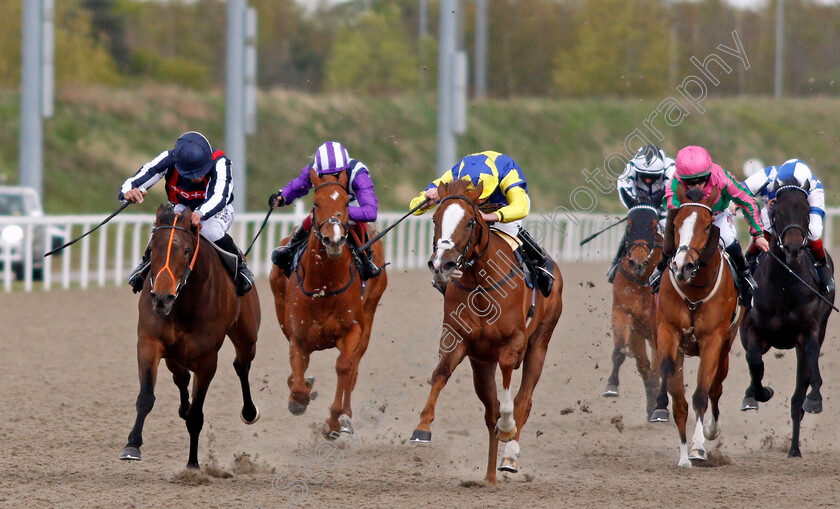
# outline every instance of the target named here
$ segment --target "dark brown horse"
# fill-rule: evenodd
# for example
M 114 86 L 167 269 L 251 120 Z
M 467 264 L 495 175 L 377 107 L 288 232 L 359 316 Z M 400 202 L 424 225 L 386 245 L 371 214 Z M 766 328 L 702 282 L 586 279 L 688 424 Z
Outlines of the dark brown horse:
M 643 381 L 646 392 L 646 418 L 650 417 L 655 405 L 659 387 L 655 329 L 655 300 L 650 291 L 648 279 L 661 258 L 661 237 L 658 233 L 658 209 L 649 205 L 638 205 L 628 210 L 628 221 L 625 239 L 626 246 L 625 253 L 619 263 L 613 286 L 612 322 L 614 349 L 612 355 L 613 368 L 603 393 L 603 397 L 619 397 L 619 370 L 625 359 L 627 350 L 635 358 L 638 371 Z M 647 351 L 648 344 L 651 350 L 650 358 Z
M 226 335 L 231 338 L 235 351 L 234 368 L 240 380 L 244 402 L 240 416 L 246 424 L 255 424 L 260 415 L 251 398 L 248 374 L 254 355 L 260 321 L 259 299 L 255 287 L 243 297 L 236 296 L 232 278 L 225 270 L 213 245 L 190 226 L 190 211 L 177 215 L 168 207 L 160 205 L 150 243 L 151 257 L 151 270 L 140 296 L 137 351 L 140 389 L 136 404 L 137 412 L 136 421 L 120 459 L 140 461 L 143 424 L 155 401 L 154 390 L 160 358 L 164 358 L 180 394 L 179 415 L 185 420 L 190 437 L 188 468 L 199 468 L 197 453 L 199 435 L 204 423 L 203 406 L 208 387 L 217 369 L 217 355 Z M 194 374 L 191 402 L 189 390 L 190 372 Z
M 479 213 L 477 202 L 482 190 L 482 183 L 472 189 L 468 181 L 460 180 L 439 188 L 440 203 L 434 215 L 435 229 L 433 252 L 429 265 L 436 282 L 447 285 L 444 303 L 444 314 L 439 363 L 432 375 L 432 389 L 410 441 L 424 443 L 431 442 L 431 426 L 438 396 L 454 370 L 467 355 L 472 366 L 475 391 L 485 408 L 485 421 L 489 439 L 486 481 L 495 485 L 498 441 L 507 442 L 499 470 L 518 472 L 519 438 L 531 410 L 533 392 L 540 376 L 551 336 L 562 310 L 562 278 L 558 267 L 554 268 L 555 284 L 548 298 L 537 292 L 533 317 L 527 321 L 533 292 L 528 289 L 511 247 L 499 234 L 492 232 Z M 524 362 L 522 380 L 515 399 L 511 394 L 512 373 Z M 497 364 L 503 373 L 501 404 L 497 395 L 495 376 Z M 451 279 L 456 269 L 463 272 L 459 279 Z
M 771 347 L 781 349 L 795 349 L 797 360 L 796 388 L 791 399 L 792 437 L 788 457 L 801 457 L 799 448 L 800 424 L 805 412 L 816 414 L 822 412 L 822 398 L 820 390 L 822 383 L 819 366 L 820 351 L 825 337 L 827 321 L 831 311 L 831 305 L 794 276 L 789 270 L 813 287 L 818 287 L 819 280 L 806 247 L 808 238 L 810 209 L 807 187 L 803 189 L 794 179 L 782 183 L 776 182 L 776 197 L 770 206 L 773 235 L 769 251 L 776 257 L 765 255 L 754 272 L 758 286 L 753 300 L 754 306 L 746 315 L 741 325 L 741 338 L 750 372 L 751 382 L 746 391 L 741 410 L 757 410 L 760 402 L 767 402 L 773 395 L 773 389 L 763 385 L 764 367 L 762 357 Z M 833 303 L 835 295 L 833 291 L 824 296 Z M 831 257 L 827 254 L 827 264 L 833 269 Z
M 313 224 L 307 246 L 294 272 L 287 278 L 275 264 L 270 275 L 270 283 L 274 296 L 276 313 L 281 327 L 289 342 L 289 355 L 292 372 L 288 379 L 290 393 L 288 405 L 291 413 L 297 415 L 304 413 L 310 401 L 313 378 L 307 378 L 306 373 L 312 352 L 338 347 L 339 355 L 336 363 L 337 389 L 323 433 L 329 438 L 337 438 L 344 425 L 339 421 L 345 416 L 352 417 L 351 395 L 356 383 L 360 360 L 367 349 L 376 308 L 387 285 L 387 277 L 384 270 L 377 276 L 362 283 L 347 241 L 347 236 L 352 234 L 348 214 L 347 173 L 319 176 L 314 170 L 309 174 L 314 187 Z M 373 245 L 374 262 L 379 266 L 384 265 L 384 254 L 381 241 Z
M 712 224 L 713 218 L 711 207 L 717 199 L 717 191 L 705 199 L 691 200 L 681 185 L 676 192 L 682 207 L 670 213 L 663 247 L 664 253 L 674 253 L 668 272 L 663 275 L 657 309 L 657 346 L 661 361 L 661 389 L 651 421 L 667 421 L 668 392 L 673 400 L 673 416 L 679 432 L 679 466 L 691 467 L 691 460 L 706 461 L 705 439 L 713 440 L 718 436 L 719 400 L 722 393 L 722 383 L 728 372 L 728 356 L 744 309 L 737 303 L 738 295 L 719 244 L 719 230 Z M 688 411 L 683 380 L 684 356 L 700 356 L 697 386 L 692 398 L 696 419 L 692 449 L 688 451 L 686 437 L 686 424 Z M 711 405 L 711 419 L 704 420 L 710 401 Z

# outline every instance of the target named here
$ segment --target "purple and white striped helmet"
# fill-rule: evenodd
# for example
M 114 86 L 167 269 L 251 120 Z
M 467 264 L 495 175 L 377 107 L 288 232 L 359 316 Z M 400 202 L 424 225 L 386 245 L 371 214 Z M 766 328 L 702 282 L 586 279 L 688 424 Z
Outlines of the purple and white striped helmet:
M 338 142 L 328 141 L 321 145 L 317 150 L 314 156 L 313 167 L 318 174 L 329 174 L 339 172 L 348 168 L 350 164 L 350 159 L 346 148 Z

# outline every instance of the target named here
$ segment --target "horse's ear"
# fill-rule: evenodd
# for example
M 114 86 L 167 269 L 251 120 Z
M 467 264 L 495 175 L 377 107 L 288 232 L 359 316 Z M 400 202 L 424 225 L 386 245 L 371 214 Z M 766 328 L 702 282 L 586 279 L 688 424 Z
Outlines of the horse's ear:
M 322 179 L 315 169 L 314 168 L 310 168 L 310 180 L 314 187 L 316 187 L 322 183 Z
M 773 187 L 773 191 L 776 192 L 780 187 L 780 183 L 779 179 L 775 179 L 774 182 Z
M 347 171 L 342 171 L 338 173 L 338 181 L 342 186 L 346 188 L 348 184 L 349 180 L 348 173 Z
M 472 201 L 477 203 L 479 199 L 482 194 L 484 188 L 483 185 L 483 181 L 479 181 L 477 185 L 468 193 L 468 196 Z
M 164 204 L 160 204 L 156 212 L 156 224 L 160 224 L 162 216 L 167 212 L 167 208 Z
M 699 204 L 700 203 L 709 207 L 711 209 L 718 200 L 720 193 L 720 189 L 714 188 L 712 193 L 704 199 L 699 200 Z
M 810 180 L 807 180 L 807 178 L 802 186 L 801 186 L 802 188 L 806 193 L 810 191 Z
M 439 201 L 446 197 L 450 195 L 449 183 L 444 183 L 438 186 L 438 191 Z

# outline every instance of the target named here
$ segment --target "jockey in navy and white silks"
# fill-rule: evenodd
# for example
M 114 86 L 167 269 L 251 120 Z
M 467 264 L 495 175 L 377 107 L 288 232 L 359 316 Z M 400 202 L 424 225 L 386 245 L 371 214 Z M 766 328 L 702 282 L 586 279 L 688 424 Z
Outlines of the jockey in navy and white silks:
M 806 163 L 798 159 L 790 159 L 778 166 L 769 166 L 747 178 L 744 184 L 755 197 L 761 198 L 765 205 L 761 211 L 761 218 L 764 231 L 771 232 L 772 228 L 769 216 L 769 205 L 775 198 L 776 192 L 774 188 L 777 181 L 788 181 L 792 178 L 803 188 L 807 185 L 808 202 L 810 206 L 809 225 L 807 239 L 809 248 L 815 257 L 815 263 L 822 286 L 822 291 L 826 293 L 833 290 L 834 283 L 830 268 L 826 264 L 826 256 L 822 238 L 825 209 L 824 189 L 822 183 L 813 173 Z M 751 245 L 748 254 L 752 259 L 757 253 Z
M 238 258 L 236 281 L 237 293 L 242 296 L 252 287 L 254 278 L 232 239 L 227 233 L 234 221 L 233 198 L 233 185 L 230 161 L 221 150 L 214 149 L 201 133 L 191 131 L 180 136 L 172 150 L 166 150 L 144 165 L 131 177 L 125 181 L 120 189 L 118 197 L 120 201 L 142 202 L 148 188 L 164 178 L 168 200 L 173 204 L 175 213 L 191 210 L 191 225 L 201 225 L 200 235 Z M 149 253 L 148 248 L 140 264 L 129 277 L 129 282 L 136 293 L 142 289 L 149 264 Z
M 640 148 L 635 155 L 628 163 L 617 182 L 619 197 L 622 203 L 628 210 L 637 205 L 650 205 L 660 209 L 660 235 L 664 230 L 666 209 L 662 206 L 666 188 L 675 170 L 674 160 L 666 156 L 663 150 L 655 145 L 649 144 Z M 626 251 L 625 238 L 621 239 L 618 251 L 607 273 L 608 280 L 611 284 L 614 280 L 617 268 Z
M 334 174 L 346 171 L 348 177 L 347 192 L 350 199 L 348 209 L 349 219 L 348 224 L 356 229 L 362 243 L 367 223 L 375 221 L 378 213 L 378 201 L 368 169 L 361 161 L 350 158 L 348 151 L 341 143 L 329 141 L 319 146 L 313 157 L 313 161 L 302 168 L 298 176 L 277 192 L 269 197 L 269 206 L 274 207 L 288 205 L 295 200 L 308 194 L 312 186 L 309 173 L 313 168 L 319 175 Z M 287 244 L 276 249 L 272 254 L 272 261 L 288 274 L 297 250 L 308 237 L 311 227 L 311 215 L 308 215 Z M 361 279 L 369 279 L 379 274 L 382 270 L 372 261 L 372 252 L 369 247 L 364 253 L 358 251 L 351 234 L 348 239 L 359 266 Z

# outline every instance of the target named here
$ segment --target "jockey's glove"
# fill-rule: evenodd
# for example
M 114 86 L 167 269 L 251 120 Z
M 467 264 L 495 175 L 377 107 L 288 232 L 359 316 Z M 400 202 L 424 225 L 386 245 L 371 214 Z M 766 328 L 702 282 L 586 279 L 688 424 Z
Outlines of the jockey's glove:
M 277 207 L 285 205 L 286 201 L 282 194 L 278 193 L 275 193 L 269 196 L 268 203 L 269 207 Z

